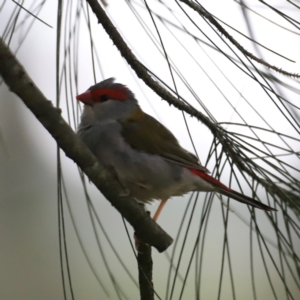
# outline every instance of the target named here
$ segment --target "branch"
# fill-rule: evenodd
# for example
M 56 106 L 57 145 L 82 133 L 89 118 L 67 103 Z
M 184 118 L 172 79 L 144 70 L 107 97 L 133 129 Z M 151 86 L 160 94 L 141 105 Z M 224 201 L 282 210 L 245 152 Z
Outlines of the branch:
M 10 90 L 19 96 L 36 117 L 50 133 L 56 141 L 58 145 L 65 153 L 70 158 L 74 161 L 110 202 L 133 227 L 139 239 L 154 247 L 161 252 L 167 249 L 172 242 L 172 238 L 163 231 L 156 222 L 151 219 L 140 205 L 134 200 L 128 197 L 120 197 L 121 189 L 119 185 L 110 174 L 101 167 L 93 154 L 77 136 L 68 124 L 62 119 L 60 109 L 54 108 L 51 101 L 47 100 L 31 79 L 22 66 L 4 43 L 0 37 L 0 73 Z
M 295 73 L 291 73 L 281 69 L 275 66 L 270 65 L 270 64 L 259 58 L 258 58 L 251 53 L 245 49 L 226 31 L 210 13 L 201 6 L 189 0 L 179 0 L 184 3 L 199 14 L 205 18 L 218 29 L 219 32 L 223 35 L 234 45 L 246 56 L 267 67 L 277 72 L 287 76 L 298 78 L 300 78 L 300 75 Z
M 137 258 L 139 275 L 140 297 L 141 300 L 154 300 L 154 294 L 153 279 L 152 281 L 153 275 L 153 264 L 151 252 L 151 246 L 140 241 L 136 238 L 135 238 L 137 253 Z M 150 215 L 150 212 L 147 212 L 148 215 Z
M 151 248 L 148 244 L 141 243 L 138 247 L 138 255 L 137 257 L 139 274 L 140 296 L 140 300 L 153 300 L 154 298 L 154 291 L 152 277 L 152 272 L 153 263 L 151 255 Z

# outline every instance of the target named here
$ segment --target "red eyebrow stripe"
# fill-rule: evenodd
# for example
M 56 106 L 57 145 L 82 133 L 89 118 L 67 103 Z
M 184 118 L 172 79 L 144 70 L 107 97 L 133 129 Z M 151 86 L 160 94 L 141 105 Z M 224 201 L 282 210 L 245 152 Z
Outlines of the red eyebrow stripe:
M 106 95 L 111 99 L 122 101 L 126 100 L 127 98 L 126 88 L 120 88 L 116 89 L 112 88 L 100 88 L 102 89 L 91 90 L 92 95 L 97 97 L 97 96 L 99 97 L 103 95 Z

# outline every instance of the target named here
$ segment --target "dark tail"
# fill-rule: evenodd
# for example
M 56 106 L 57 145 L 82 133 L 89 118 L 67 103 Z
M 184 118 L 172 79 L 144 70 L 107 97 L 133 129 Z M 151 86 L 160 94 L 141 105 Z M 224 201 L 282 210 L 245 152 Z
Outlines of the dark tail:
M 277 211 L 277 210 L 271 207 L 260 202 L 242 194 L 237 192 L 233 190 L 227 190 L 220 188 L 217 191 L 223 195 L 227 196 L 236 200 L 242 203 L 244 203 L 260 209 L 268 211 Z
M 192 173 L 200 177 L 204 180 L 206 181 L 217 188 L 217 192 L 234 199 L 242 203 L 244 203 L 263 210 L 270 211 L 277 211 L 277 210 L 256 200 L 230 189 L 218 180 L 214 178 L 208 174 L 200 170 L 196 169 L 188 168 Z

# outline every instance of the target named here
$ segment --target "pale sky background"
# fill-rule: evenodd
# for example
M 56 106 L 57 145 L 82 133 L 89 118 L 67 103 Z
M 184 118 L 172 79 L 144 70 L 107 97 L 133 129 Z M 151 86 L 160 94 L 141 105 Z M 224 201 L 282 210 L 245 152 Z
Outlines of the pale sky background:
M 0 261 L 0 298 L 4 300 L 26 299 L 63 299 L 59 259 L 56 164 L 56 143 L 23 103 L 3 83 L 0 87 Z M 252 104 L 277 131 L 296 137 L 296 133 L 271 102 L 259 85 L 246 76 L 223 56 L 203 45 L 203 52 L 192 39 L 175 30 L 176 36 L 200 63 L 201 69 L 159 22 L 158 25 L 168 53 L 199 97 L 206 105 L 217 121 L 242 122 L 219 91 L 222 92 L 248 123 L 258 126 L 265 125 L 241 97 L 240 92 Z M 97 246 L 76 165 L 62 154 L 62 166 L 72 213 L 82 242 L 92 264 L 110 294 L 108 298 L 100 287 L 83 255 L 66 205 L 64 205 L 67 237 L 67 244 L 75 299 L 91 300 L 96 299 L 117 299 Z M 186 149 L 193 150 L 181 113 L 163 101 L 139 80 L 121 57 L 110 39 L 90 11 L 94 39 L 105 77 L 96 67 L 97 81 L 110 77 L 116 77 L 117 81 L 126 84 L 135 94 L 144 110 L 158 119 L 173 132 Z M 50 101 L 56 102 L 55 67 L 57 1 L 47 1 L 38 17 L 54 27 L 52 29 L 37 21 L 33 25 L 17 56 L 36 84 Z M 109 1 L 107 11 L 139 59 L 173 88 L 172 81 L 166 61 L 145 35 L 124 1 Z M 236 299 L 253 299 L 250 268 L 249 228 L 234 214 L 235 210 L 249 221 L 249 212 L 246 206 L 232 201 L 228 231 L 236 295 Z M 250 13 L 256 40 L 296 62 L 292 63 L 260 48 L 264 58 L 271 64 L 291 72 L 299 73 L 299 58 L 300 38 Z M 215 196 L 206 235 L 201 290 L 202 299 L 217 299 L 224 230 L 220 201 Z M 98 214 L 114 245 L 132 273 L 137 278 L 136 261 L 119 214 L 92 185 L 88 184 L 89 191 Z M 94 83 L 91 61 L 89 34 L 82 14 L 78 53 L 78 92 L 81 93 Z M 208 11 L 248 35 L 239 6 L 233 1 L 207 1 L 200 1 Z M 158 222 L 171 236 L 175 238 L 189 195 L 169 200 Z M 139 299 L 138 290 L 126 274 L 101 233 L 100 238 L 106 258 L 117 281 L 129 299 Z M 196 120 L 186 116 L 201 162 L 205 163 L 212 139 L 212 135 L 207 128 Z M 255 232 L 254 261 L 255 277 L 258 299 L 274 299 L 260 255 Z M 154 283 L 156 291 L 164 299 L 169 264 L 166 257 L 153 249 L 154 273 Z M 197 234 L 205 195 L 201 193 L 199 198 L 180 269 L 180 273 L 184 276 Z M 293 30 L 297 30 L 257 1 L 247 1 L 249 5 L 265 16 Z M 262 232 L 276 243 L 276 237 L 264 212 L 256 210 L 256 216 Z M 270 273 L 279 299 L 286 299 L 284 287 L 266 254 Z M 15 6 L 13 2 L 7 0 L 0 14 L 0 32 L 2 33 Z M 272 1 L 272 5 L 299 21 L 300 13 L 285 1 Z M 183 299 L 194 299 L 194 268 L 189 275 Z M 176 77 L 179 92 L 196 108 L 203 112 L 202 108 Z M 232 299 L 229 275 L 224 275 L 221 299 Z M 196 14 L 192 14 L 198 25 L 215 41 L 225 49 L 220 41 Z M 256 54 L 251 43 L 224 26 L 248 51 Z M 175 21 L 157 1 L 147 1 L 152 8 L 170 20 Z M 12 37 L 11 48 L 16 49 L 20 37 L 25 31 L 27 24 Z M 287 272 L 286 278 L 295 299 L 300 295 L 299 291 Z M 299 106 L 299 96 L 285 90 L 285 98 Z M 67 119 L 65 92 L 63 87 L 61 102 L 63 117 Z M 196 35 L 206 40 L 185 18 L 184 24 Z M 148 13 L 140 7 L 139 12 L 153 30 Z M 281 142 L 266 133 L 262 137 L 279 145 Z M 173 1 L 168 1 L 177 12 L 178 17 L 183 15 Z M 182 285 L 179 281 L 174 293 L 177 300 Z M 291 157 L 284 160 L 298 167 L 298 161 Z M 291 140 L 290 145 L 299 152 L 299 142 Z M 273 246 L 269 246 L 278 263 L 278 252 Z M 235 86 L 236 91 L 219 71 L 217 66 Z M 159 203 L 154 203 L 148 207 L 153 213 Z M 212 77 L 217 86 L 204 74 L 202 68 Z M 297 82 L 277 76 L 295 86 Z M 300 251 L 299 238 L 293 246 Z M 29 9 L 31 1 L 25 1 L 24 6 Z M 225 171 L 221 180 L 228 182 Z M 75 102 L 76 91 L 73 84 L 73 97 Z M 20 21 L 24 18 L 26 12 L 21 12 Z M 213 170 L 213 160 L 207 167 Z M 245 193 L 250 194 L 250 189 L 245 186 Z M 235 126 L 232 130 L 245 132 Z M 224 273 L 229 274 L 227 262 Z M 74 22 L 75 0 L 72 17 Z M 283 215 L 278 214 L 279 223 Z M 63 50 L 64 34 L 61 43 Z

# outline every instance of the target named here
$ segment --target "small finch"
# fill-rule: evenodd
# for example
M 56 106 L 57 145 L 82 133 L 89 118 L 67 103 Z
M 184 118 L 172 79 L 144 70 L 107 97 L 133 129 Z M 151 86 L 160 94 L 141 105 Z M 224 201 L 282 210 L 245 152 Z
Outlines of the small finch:
M 126 86 L 114 82 L 114 78 L 110 78 L 90 87 L 86 92 L 77 96 L 77 100 L 85 104 L 77 134 L 94 154 L 102 165 L 111 170 L 125 192 L 129 194 L 138 201 L 148 203 L 156 199 L 161 200 L 160 206 L 152 219 L 156 220 L 166 202 L 170 197 L 183 195 L 191 191 L 216 192 L 241 202 L 263 210 L 276 210 L 271 207 L 231 189 L 208 174 L 208 170 L 202 166 L 195 155 L 182 148 L 172 133 L 154 118 L 142 111 L 134 95 Z

